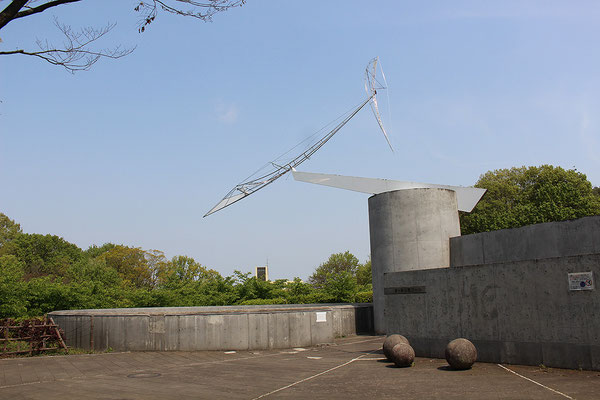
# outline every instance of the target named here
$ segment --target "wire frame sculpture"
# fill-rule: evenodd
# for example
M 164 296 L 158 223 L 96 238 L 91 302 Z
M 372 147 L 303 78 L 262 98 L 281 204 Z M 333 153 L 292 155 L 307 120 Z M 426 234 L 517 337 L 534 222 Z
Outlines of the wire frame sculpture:
M 378 56 L 370 61 L 365 70 L 365 89 L 367 93 L 367 98 L 336 121 L 340 121 L 334 127 L 319 136 L 314 135 L 294 147 L 275 160 L 271 161 L 242 182 L 233 187 L 219 202 L 204 215 L 205 217 L 233 204 L 265 187 L 291 171 L 307 160 L 324 145 L 338 132 L 362 109 L 368 104 L 370 104 L 379 126 L 389 146 L 393 149 L 379 113 L 376 96 L 377 90 L 387 88 L 377 78 Z M 307 141 L 313 139 L 313 144 L 305 145 L 304 150 L 290 159 L 287 155 Z M 385 84 L 385 75 L 381 74 Z

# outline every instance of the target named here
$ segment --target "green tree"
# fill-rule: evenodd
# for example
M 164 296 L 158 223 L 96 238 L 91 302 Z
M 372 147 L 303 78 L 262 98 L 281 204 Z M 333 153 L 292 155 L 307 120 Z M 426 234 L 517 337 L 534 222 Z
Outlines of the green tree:
M 161 265 L 160 270 L 158 274 L 159 286 L 169 288 L 177 288 L 194 283 L 198 283 L 215 278 L 219 275 L 216 271 L 208 269 L 197 262 L 192 257 L 184 256 L 175 256 L 168 262 Z
M 106 243 L 101 246 L 91 245 L 88 249 L 84 251 L 85 255 L 91 258 L 95 258 L 100 256 L 106 252 L 116 247 L 118 245 L 111 243 Z
M 75 285 L 64 284 L 58 280 L 54 280 L 49 276 L 42 276 L 31 279 L 27 282 L 27 294 L 28 310 L 27 314 L 30 316 L 39 316 L 55 310 L 64 310 L 81 308 L 85 308 L 88 304 L 80 293 L 75 290 Z
M 239 297 L 238 302 L 243 302 L 248 300 L 261 299 L 269 299 L 279 297 L 281 294 L 281 288 L 270 283 L 272 282 L 260 280 L 252 276 L 250 272 L 244 273 L 236 270 L 234 271 L 235 281 L 235 289 Z
M 68 269 L 64 280 L 68 287 L 67 294 L 71 297 L 72 301 L 71 306 L 75 308 L 106 308 L 119 307 L 125 304 L 127 296 L 131 292 L 131 288 L 123 285 L 123 280 L 116 270 L 107 266 L 105 260 L 100 257 L 95 258 L 85 258 L 74 264 Z
M 16 238 L 19 234 L 23 234 L 20 225 L 4 214 L 0 212 L 0 249 L 6 244 L 10 242 Z
M 357 286 L 356 277 L 349 271 L 341 271 L 339 272 L 329 273 L 326 278 L 323 290 L 330 298 L 332 302 L 354 302 L 356 291 L 357 293 Z
M 84 258 L 70 266 L 66 272 L 65 276 L 69 282 L 73 282 L 87 284 L 93 287 L 97 286 L 102 287 L 120 287 L 123 281 L 116 269 L 107 266 L 106 261 L 99 257 L 94 259 Z
M 214 272 L 209 279 L 201 281 L 196 284 L 197 293 L 203 295 L 204 302 L 199 302 L 194 305 L 208 305 L 212 306 L 221 305 L 227 305 L 234 304 L 239 298 L 234 285 L 235 280 L 232 276 L 224 277 L 215 271 L 213 270 L 209 270 Z
M 293 281 L 289 282 L 286 286 L 286 288 L 290 296 L 297 297 L 304 296 L 310 294 L 314 289 L 312 285 L 304 282 L 298 277 L 295 277 Z
M 21 262 L 13 255 L 0 256 L 0 318 L 17 317 L 26 315 L 28 304 L 25 297 L 26 293 L 26 285 L 22 278 L 24 274 L 25 264 Z
M 600 196 L 595 195 L 591 184 L 587 179 L 586 175 L 575 170 L 567 170 L 549 165 L 543 165 L 539 167 L 523 167 L 490 171 L 481 176 L 475 186 L 487 189 L 486 194 L 470 214 L 461 213 L 461 230 L 463 234 L 467 234 L 522 226 L 531 224 L 571 219 L 600 214 Z
M 149 250 L 145 252 L 146 263 L 150 274 L 150 282 L 149 287 L 154 288 L 164 285 L 167 273 L 171 264 L 166 258 L 163 252 L 158 250 Z
M 345 252 L 332 254 L 327 261 L 319 266 L 309 278 L 308 281 L 316 288 L 321 289 L 325 287 L 328 277 L 343 272 L 347 272 L 356 279 L 356 275 L 359 265 L 359 260 L 352 254 L 348 251 Z
M 36 277 L 48 275 L 63 276 L 69 266 L 81 259 L 83 252 L 79 247 L 55 235 L 27 234 L 19 234 L 15 239 L 10 242 L 8 253 L 14 255 L 25 264 L 25 271 L 26 277 Z
M 139 248 L 135 248 L 122 245 L 117 245 L 99 256 L 100 259 L 104 260 L 107 266 L 116 270 L 120 275 L 127 285 L 129 284 L 139 288 L 148 288 L 152 287 L 153 281 L 152 273 L 149 268 L 146 256 L 146 252 Z
M 372 285 L 372 271 L 371 262 L 370 258 L 363 264 L 359 265 L 356 273 L 357 283 L 361 286 L 365 286 Z

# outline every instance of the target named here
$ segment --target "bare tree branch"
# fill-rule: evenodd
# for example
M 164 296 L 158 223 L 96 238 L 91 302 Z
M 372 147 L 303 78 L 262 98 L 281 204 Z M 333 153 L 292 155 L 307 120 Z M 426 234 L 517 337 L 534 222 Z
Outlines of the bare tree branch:
M 142 19 L 140 22 L 139 32 L 144 32 L 147 26 L 155 20 L 158 10 L 161 9 L 167 12 L 182 16 L 187 16 L 199 19 L 206 22 L 211 22 L 213 15 L 219 12 L 225 11 L 231 8 L 243 6 L 246 0 L 206 0 L 201 2 L 194 0 L 143 0 L 133 9 L 142 13 Z M 173 5 L 168 5 L 169 2 L 176 2 L 186 4 L 192 7 L 189 10 L 185 11 Z
M 14 0 L 3 10 L 0 13 L 0 29 L 13 20 L 20 10 L 20 9 L 24 7 L 29 0 Z
M 90 27 L 81 29 L 80 31 L 73 31 L 71 27 L 60 23 L 55 18 L 55 24 L 65 37 L 65 41 L 62 48 L 57 48 L 47 41 L 38 40 L 37 44 L 40 49 L 39 51 L 27 51 L 20 49 L 9 51 L 1 51 L 0 55 L 5 55 L 20 54 L 38 57 L 54 65 L 62 66 L 68 71 L 72 73 L 82 70 L 88 70 L 101 58 L 110 58 L 115 59 L 123 57 L 131 53 L 135 48 L 122 48 L 118 46 L 112 49 L 105 49 L 95 50 L 88 47 L 93 43 L 97 41 L 111 31 L 117 24 L 111 23 L 99 29 Z
M 36 7 L 30 7 L 26 10 L 18 12 L 13 19 L 24 17 L 34 14 L 42 12 L 49 8 L 69 3 L 78 2 L 82 0 L 54 0 L 49 2 L 42 4 Z
M 22 54 L 40 58 L 52 64 L 61 66 L 73 73 L 79 70 L 87 70 L 101 58 L 120 58 L 131 53 L 135 48 L 123 48 L 119 46 L 112 49 L 92 50 L 90 45 L 100 39 L 114 28 L 115 24 L 109 24 L 102 28 L 84 28 L 79 31 L 73 31 L 70 26 L 59 23 L 55 17 L 55 24 L 65 37 L 66 41 L 62 47 L 56 47 L 46 41 L 36 41 L 40 51 L 27 51 L 23 49 L 19 49 L 8 51 L 0 51 L 0 55 L 9 55 Z M 134 10 L 141 13 L 142 17 L 140 21 L 139 32 L 144 32 L 147 26 L 154 21 L 159 10 L 182 16 L 187 16 L 210 22 L 214 14 L 236 7 L 242 6 L 246 0 L 138 0 L 139 2 Z M 0 13 L 0 30 L 13 20 L 40 13 L 50 8 L 66 4 L 79 2 L 83 0 L 12 0 Z M 188 6 L 190 10 L 184 10 L 179 7 Z

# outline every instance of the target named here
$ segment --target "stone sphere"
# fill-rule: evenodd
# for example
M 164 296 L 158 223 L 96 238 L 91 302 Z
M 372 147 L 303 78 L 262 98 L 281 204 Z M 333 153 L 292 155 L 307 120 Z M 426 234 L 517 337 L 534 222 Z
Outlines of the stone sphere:
M 397 367 L 410 367 L 414 361 L 415 353 L 413 349 L 409 344 L 405 343 L 397 343 L 392 349 L 391 354 L 391 358 Z
M 386 357 L 388 360 L 392 360 L 391 356 L 391 352 L 393 348 L 396 344 L 401 343 L 409 344 L 409 341 L 404 336 L 397 334 L 393 334 L 388 336 L 387 336 L 384 342 L 383 347 L 383 352 Z
M 452 368 L 460 370 L 472 368 L 471 367 L 477 359 L 477 351 L 473 343 L 466 339 L 462 338 L 458 338 L 450 342 L 445 349 L 445 357 L 448 363 Z

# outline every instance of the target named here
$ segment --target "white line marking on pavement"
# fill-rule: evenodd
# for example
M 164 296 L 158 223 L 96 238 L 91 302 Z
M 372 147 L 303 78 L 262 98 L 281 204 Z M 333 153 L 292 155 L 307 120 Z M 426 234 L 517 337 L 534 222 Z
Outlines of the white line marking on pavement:
M 375 341 L 380 341 L 383 339 L 381 338 L 377 338 L 375 339 L 371 339 L 359 341 L 351 342 L 348 343 L 336 344 L 336 346 L 342 346 L 355 344 L 360 343 L 370 342 Z
M 48 383 L 46 382 L 39 381 L 35 381 L 33 382 L 29 382 L 18 384 L 14 384 L 10 385 L 0 386 L 0 389 L 16 387 L 21 386 L 31 385 L 43 383 Z
M 365 354 L 358 357 L 352 359 L 346 362 L 319 373 L 303 379 L 290 384 L 275 390 L 264 394 L 257 397 L 251 400 L 257 400 L 289 388 L 312 379 L 320 376 L 345 366 L 355 361 L 359 360 L 368 355 L 369 354 Z
M 505 370 L 522 378 L 533 383 L 553 392 L 562 396 L 568 399 L 574 400 L 574 398 L 570 396 L 551 388 L 531 379 L 524 376 L 500 364 L 496 364 Z

